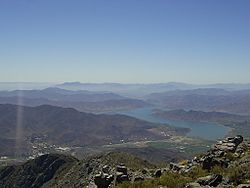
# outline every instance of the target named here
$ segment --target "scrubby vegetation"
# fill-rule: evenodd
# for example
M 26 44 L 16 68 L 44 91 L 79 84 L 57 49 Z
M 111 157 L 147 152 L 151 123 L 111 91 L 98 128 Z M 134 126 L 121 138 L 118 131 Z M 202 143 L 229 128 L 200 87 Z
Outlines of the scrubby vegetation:
M 173 188 L 180 188 L 184 187 L 187 183 L 192 181 L 193 180 L 189 177 L 175 173 L 171 172 L 167 172 L 169 173 L 166 173 L 159 178 L 151 179 L 143 181 L 135 182 L 133 183 L 125 182 L 117 186 L 117 188 L 151 188 L 161 186 L 165 186 Z
M 161 187 L 178 188 L 183 188 L 189 183 L 195 182 L 204 183 L 204 182 L 208 183 L 214 177 L 219 177 L 218 184 L 223 184 L 232 187 L 236 187 L 240 184 L 250 184 L 250 151 L 249 144 L 243 143 L 238 148 L 235 152 L 222 152 L 218 158 L 217 154 L 221 151 L 219 150 L 211 150 L 215 153 L 208 152 L 208 154 L 198 156 L 197 160 L 205 161 L 207 157 L 211 157 L 212 154 L 215 159 L 209 162 L 210 167 L 205 166 L 204 162 L 198 163 L 190 168 L 185 168 L 191 163 L 187 160 L 183 160 L 179 162 L 176 166 L 171 168 L 170 164 L 170 170 L 165 170 L 161 177 L 155 177 L 151 179 L 147 179 L 143 181 L 128 182 L 124 182 L 118 185 L 117 184 L 117 188 L 155 188 Z M 179 169 L 175 169 L 177 165 Z M 217 186 L 212 187 L 218 187 Z

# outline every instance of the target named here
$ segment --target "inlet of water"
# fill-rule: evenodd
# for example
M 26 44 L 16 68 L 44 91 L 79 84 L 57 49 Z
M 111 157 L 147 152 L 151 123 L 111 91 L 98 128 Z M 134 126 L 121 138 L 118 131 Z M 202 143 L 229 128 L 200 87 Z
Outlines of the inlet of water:
M 170 120 L 154 116 L 153 113 L 154 108 L 139 108 L 141 109 L 137 109 L 124 112 L 120 112 L 120 114 L 122 114 L 134 117 L 140 119 L 155 123 L 162 124 L 168 124 L 172 126 L 177 127 L 189 128 L 191 130 L 190 131 L 187 135 L 187 136 L 203 138 L 204 139 L 213 140 L 220 139 L 226 136 L 226 135 L 230 130 L 230 128 L 229 128 L 217 123 L 200 122 L 184 121 L 174 120 Z

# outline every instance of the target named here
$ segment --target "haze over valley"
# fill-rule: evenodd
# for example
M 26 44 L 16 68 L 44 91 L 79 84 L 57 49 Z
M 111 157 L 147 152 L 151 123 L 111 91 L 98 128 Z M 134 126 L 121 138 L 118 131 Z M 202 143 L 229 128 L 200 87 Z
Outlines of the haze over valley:
M 150 148 L 157 153 L 157 148 L 154 143 L 167 142 L 169 146 L 165 147 L 166 152 L 176 152 L 181 158 L 183 150 L 174 146 L 178 140 L 186 139 L 194 145 L 200 141 L 204 142 L 203 151 L 206 147 L 206 143 L 222 138 L 227 135 L 240 133 L 248 137 L 248 122 L 250 118 L 250 93 L 249 84 L 216 84 L 213 89 L 210 85 L 193 85 L 181 83 L 151 84 L 116 84 L 112 83 L 96 84 L 75 83 L 51 84 L 49 88 L 42 89 L 0 90 L 1 118 L 2 133 L 1 138 L 1 155 L 35 157 L 44 153 L 57 150 L 61 147 L 67 151 L 83 158 L 83 153 L 98 153 L 107 150 L 125 150 L 124 146 L 135 149 L 129 151 L 139 153 Z M 38 148 L 39 143 L 42 147 L 41 152 L 34 152 L 34 148 Z M 24 144 L 15 144 L 20 141 Z M 167 153 L 162 152 L 162 157 Z M 239 124 L 240 130 L 235 124 Z

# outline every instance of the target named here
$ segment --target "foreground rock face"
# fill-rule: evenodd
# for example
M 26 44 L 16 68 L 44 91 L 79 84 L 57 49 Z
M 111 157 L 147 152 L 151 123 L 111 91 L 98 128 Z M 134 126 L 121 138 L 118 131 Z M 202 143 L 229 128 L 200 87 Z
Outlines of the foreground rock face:
M 160 168 L 134 156 L 123 153 L 111 153 L 86 160 L 80 161 L 73 157 L 55 154 L 48 154 L 27 162 L 21 165 L 5 167 L 0 170 L 0 187 L 9 188 L 43 187 L 54 188 L 78 188 L 82 187 L 95 188 L 110 188 L 122 183 L 126 182 L 126 185 L 130 183 L 133 188 L 136 183 L 141 188 L 144 181 L 148 181 L 155 180 L 156 184 L 151 186 L 152 188 L 157 187 L 164 187 L 173 188 L 173 184 L 170 186 L 160 185 L 159 182 L 171 181 L 171 179 L 176 179 L 176 185 L 178 182 L 178 178 L 181 176 L 186 178 L 185 183 L 180 186 L 175 186 L 174 188 L 178 187 L 195 188 L 209 188 L 213 187 L 224 188 L 249 188 L 250 178 L 250 143 L 239 135 L 235 137 L 230 137 L 216 143 L 207 153 L 198 156 L 191 160 L 182 161 L 181 163 L 170 163 L 170 165 L 163 168 Z M 198 173 L 197 169 L 202 170 L 202 173 L 195 176 L 193 175 Z M 171 174 L 170 179 L 164 180 L 165 176 Z
M 213 167 L 224 169 L 232 168 L 232 165 L 240 165 L 234 163 L 240 159 L 240 164 L 250 165 L 250 160 L 243 159 L 242 157 L 246 151 L 246 147 L 250 149 L 250 144 L 247 142 L 243 142 L 243 136 L 237 135 L 238 136 L 225 138 L 224 140 L 219 141 L 206 153 L 189 161 L 185 161 L 185 163 L 170 163 L 169 169 L 157 169 L 150 173 L 149 174 L 147 170 L 143 169 L 141 175 L 136 175 L 133 171 L 133 173 L 129 172 L 129 169 L 122 165 L 118 165 L 116 168 L 115 176 L 113 185 L 127 181 L 134 182 L 139 181 L 143 181 L 147 179 L 158 178 L 167 173 L 172 172 L 182 175 L 188 174 L 192 174 L 192 170 L 200 166 L 204 171 L 208 172 L 209 175 L 202 177 L 200 177 L 193 182 L 186 185 L 186 188 L 205 188 L 214 187 L 227 188 L 234 187 L 233 182 L 230 182 L 230 178 L 224 177 L 222 173 L 213 173 Z M 245 187 L 249 185 L 240 185 L 237 187 Z
M 78 161 L 78 160 L 72 157 L 54 154 L 49 154 L 36 158 L 35 160 L 29 161 L 22 165 L 18 166 L 14 166 L 6 167 L 2 170 L 0 172 L 0 187 L 20 188 L 35 187 L 40 187 L 52 179 L 57 172 L 62 169 L 66 170 L 72 165 Z
M 243 137 L 240 135 L 235 136 L 237 137 L 229 137 L 224 140 L 220 141 L 216 144 L 214 145 L 213 149 L 214 153 L 215 151 L 228 152 L 235 152 L 239 144 L 243 142 Z
M 220 141 L 213 146 L 212 149 L 207 152 L 207 154 L 202 157 L 199 162 L 202 164 L 203 169 L 211 170 L 210 169 L 215 166 L 220 166 L 225 168 L 228 167 L 230 161 L 229 161 L 222 157 L 229 153 L 235 153 L 237 149 L 237 148 L 243 141 L 243 137 L 240 135 L 235 136 L 237 137 L 229 137 L 221 141 Z M 238 151 L 237 154 L 240 155 L 241 155 L 242 152 Z
M 240 135 L 233 137 L 229 137 L 221 141 L 219 141 L 205 154 L 199 157 L 200 158 L 195 157 L 192 161 L 192 165 L 183 167 L 178 166 L 179 168 L 178 172 L 182 173 L 187 171 L 194 166 L 201 166 L 205 170 L 212 173 L 211 175 L 199 178 L 193 183 L 189 183 L 185 188 L 211 187 L 217 187 L 222 188 L 226 187 L 228 188 L 235 187 L 235 182 L 240 182 L 243 176 L 250 177 L 250 161 L 249 156 L 246 156 L 245 152 L 248 152 L 250 148 L 250 141 L 243 142 L 243 137 Z M 227 174 L 224 178 L 221 174 L 212 174 L 214 170 L 212 169 L 215 167 L 225 171 L 223 175 L 227 173 L 230 177 L 229 178 Z M 249 184 L 241 184 L 236 187 L 245 187 L 249 186 Z M 236 169 L 247 169 L 246 172 L 240 172 Z M 232 169 L 232 172 L 227 172 L 227 169 Z M 232 178 L 236 178 L 233 183 Z M 178 169 L 176 166 L 174 169 Z

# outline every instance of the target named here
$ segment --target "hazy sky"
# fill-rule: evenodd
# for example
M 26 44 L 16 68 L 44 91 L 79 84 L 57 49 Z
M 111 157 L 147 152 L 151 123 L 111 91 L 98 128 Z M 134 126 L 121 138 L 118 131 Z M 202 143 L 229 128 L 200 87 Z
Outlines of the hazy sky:
M 250 82 L 250 0 L 244 0 L 121 0 L 0 0 L 0 81 L 62 82 L 67 81 L 96 82 L 142 82 L 147 83 L 176 81 L 194 83 L 232 82 Z

